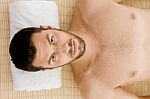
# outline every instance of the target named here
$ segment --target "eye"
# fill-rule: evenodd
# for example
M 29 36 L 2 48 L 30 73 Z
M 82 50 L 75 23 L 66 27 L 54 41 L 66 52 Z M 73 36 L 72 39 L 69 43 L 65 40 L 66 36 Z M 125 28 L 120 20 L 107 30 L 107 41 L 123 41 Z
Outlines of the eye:
M 51 60 L 50 58 L 51 62 L 55 62 L 56 60 L 56 54 L 54 53 L 51 54 Z
M 52 35 L 50 41 L 52 45 L 55 45 L 55 37 L 53 36 Z

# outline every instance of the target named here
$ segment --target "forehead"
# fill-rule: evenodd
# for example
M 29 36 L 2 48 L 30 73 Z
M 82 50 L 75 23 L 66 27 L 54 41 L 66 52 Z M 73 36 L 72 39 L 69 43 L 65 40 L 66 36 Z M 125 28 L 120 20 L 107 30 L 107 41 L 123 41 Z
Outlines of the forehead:
M 43 65 L 41 63 L 43 62 L 43 58 L 47 57 L 45 55 L 47 54 L 43 55 L 45 54 L 43 53 L 45 49 L 47 49 L 48 46 L 46 45 L 47 43 L 45 42 L 47 42 L 45 38 L 47 33 L 46 33 L 45 29 L 44 32 L 42 31 L 38 33 L 34 33 L 31 38 L 33 43 L 36 48 L 36 53 L 35 58 L 32 64 L 35 66 L 37 66 L 37 64 Z

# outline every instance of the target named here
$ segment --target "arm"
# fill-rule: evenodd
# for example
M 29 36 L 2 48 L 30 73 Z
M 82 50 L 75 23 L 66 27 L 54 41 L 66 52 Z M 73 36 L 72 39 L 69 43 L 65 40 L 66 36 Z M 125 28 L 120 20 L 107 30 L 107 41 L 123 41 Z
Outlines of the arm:
M 114 95 L 113 99 L 141 99 L 141 98 L 132 93 L 126 91 L 120 87 L 118 87 L 114 89 L 113 97 Z
M 127 96 L 132 96 L 138 99 L 150 99 L 150 96 L 140 96 L 138 97 L 132 94 L 133 93 L 126 92 L 122 89 L 119 87 L 115 90 L 119 93 L 116 94 L 125 94 L 123 95 L 127 94 Z M 117 96 L 116 99 L 118 99 Z
M 93 91 L 93 96 L 97 96 L 93 98 L 94 97 L 88 98 L 91 99 L 99 99 L 99 98 L 96 97 L 101 97 L 100 99 L 141 99 L 145 99 L 145 98 L 140 98 L 140 97 L 137 96 L 132 93 L 126 91 L 119 87 L 115 89 L 112 89 L 105 87 L 107 89 L 103 89 L 102 87 L 101 91 L 102 89 L 102 93 L 101 93 L 95 94 L 96 91 Z M 148 99 L 150 98 L 146 98 L 146 99 Z M 96 86 L 95 88 L 97 88 Z M 101 94 L 101 96 L 99 95 Z
M 100 99 L 141 99 L 141 98 L 137 96 L 132 93 L 126 91 L 119 87 L 114 89 L 108 89 L 110 88 L 106 89 L 106 93 L 105 91 L 101 97 L 103 97 Z M 92 97 L 91 99 L 93 99 Z M 96 99 L 95 97 L 94 99 Z M 104 90 L 103 89 L 103 91 L 104 91 Z M 97 97 L 97 99 L 98 99 L 98 98 Z
M 85 99 L 140 99 L 139 97 L 131 93 L 126 91 L 119 87 L 118 87 L 114 89 L 112 89 L 106 85 L 100 82 L 100 81 L 93 77 L 88 77 L 86 78 L 85 78 L 80 81 L 83 81 L 79 83 L 81 84 L 77 83 L 79 84 L 79 88 L 84 98 Z
M 114 89 L 112 94 L 112 98 L 109 99 L 150 99 L 150 96 L 137 96 L 132 93 L 126 91 L 119 87 L 115 89 Z

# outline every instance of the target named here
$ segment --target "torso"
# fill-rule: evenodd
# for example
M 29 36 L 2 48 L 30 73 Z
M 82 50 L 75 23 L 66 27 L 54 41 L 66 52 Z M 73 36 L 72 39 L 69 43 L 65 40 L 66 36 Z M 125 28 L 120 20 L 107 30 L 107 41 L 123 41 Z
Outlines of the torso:
M 85 8 L 88 6 L 82 6 L 82 8 L 78 7 L 77 8 L 73 18 L 70 30 L 75 31 L 82 31 L 88 33 L 94 37 L 95 37 L 96 46 L 93 55 L 89 61 L 84 63 L 73 64 L 73 69 L 76 81 L 77 81 L 79 85 L 84 81 L 84 77 L 86 77 L 90 79 L 90 77 L 95 77 L 96 81 L 101 82 L 107 85 L 112 88 L 129 84 L 136 81 L 147 80 L 150 78 L 150 67 L 149 69 L 150 61 L 149 63 L 150 55 L 150 36 L 149 32 L 150 32 L 148 25 L 150 26 L 143 17 L 143 13 L 140 13 L 140 9 L 132 8 L 127 7 L 122 5 L 111 3 L 113 4 L 106 5 L 107 7 L 102 9 L 98 6 L 96 11 L 95 9 L 97 8 L 95 6 L 93 10 L 91 6 L 90 11 L 92 12 L 88 12 L 88 8 Z

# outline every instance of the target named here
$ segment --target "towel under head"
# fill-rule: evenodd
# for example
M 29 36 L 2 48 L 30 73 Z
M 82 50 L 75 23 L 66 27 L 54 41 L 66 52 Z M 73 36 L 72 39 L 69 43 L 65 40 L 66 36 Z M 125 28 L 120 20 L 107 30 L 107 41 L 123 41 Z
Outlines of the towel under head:
M 23 28 L 30 27 L 38 27 L 41 25 L 49 25 L 59 28 L 58 12 L 58 8 L 55 2 L 53 1 L 35 1 L 37 0 L 31 1 L 26 1 L 20 0 L 22 1 L 17 1 L 11 4 L 10 4 L 9 8 L 10 16 L 10 36 L 12 40 L 13 35 L 17 32 Z M 17 69 L 14 65 L 15 64 L 11 63 L 12 70 L 13 86 L 15 90 L 25 90 L 30 91 L 37 90 L 48 89 L 59 88 L 61 85 L 61 68 L 58 68 L 53 70 L 43 71 L 33 72 L 29 72 Z

